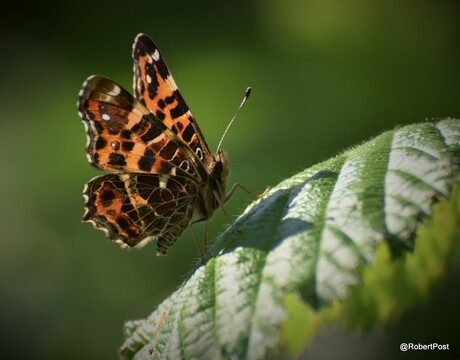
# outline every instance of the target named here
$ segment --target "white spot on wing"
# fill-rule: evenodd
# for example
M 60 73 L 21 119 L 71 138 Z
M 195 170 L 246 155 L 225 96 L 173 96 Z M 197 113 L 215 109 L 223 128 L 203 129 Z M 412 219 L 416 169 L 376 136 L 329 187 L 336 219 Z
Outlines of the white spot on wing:
M 136 249 L 139 249 L 143 247 L 149 243 L 150 241 L 155 240 L 156 240 L 157 237 L 155 236 L 149 236 L 143 239 L 136 245 L 135 246 Z
M 129 247 L 130 246 L 121 239 L 116 239 L 115 242 L 123 249 L 128 249 Z M 102 230 L 104 230 L 103 228 Z
M 160 57 L 160 55 L 157 49 L 156 49 L 152 55 L 152 56 L 155 61 L 159 61 Z
M 118 96 L 120 94 L 121 90 L 121 88 L 117 85 L 113 84 L 113 86 L 111 90 L 107 92 L 107 95 L 112 96 Z
M 166 188 L 167 184 L 168 178 L 167 176 L 160 176 L 159 179 L 159 187 L 162 188 Z
M 109 115 L 105 113 L 103 114 L 102 115 L 102 119 L 106 121 L 109 121 L 111 119 L 110 115 Z
M 174 89 L 172 90 L 176 90 L 178 89 L 177 85 L 174 80 L 172 76 L 170 76 L 172 75 L 168 76 L 167 81 L 169 81 L 169 84 L 170 82 L 172 88 Z
M 151 76 L 148 74 L 146 76 L 147 83 L 150 84 L 151 84 L 152 80 Z

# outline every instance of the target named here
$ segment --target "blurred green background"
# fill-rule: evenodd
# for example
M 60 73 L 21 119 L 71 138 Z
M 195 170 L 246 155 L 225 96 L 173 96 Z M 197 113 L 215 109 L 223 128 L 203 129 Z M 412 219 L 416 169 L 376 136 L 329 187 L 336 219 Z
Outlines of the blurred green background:
M 82 83 L 91 74 L 105 75 L 132 89 L 131 43 L 138 32 L 149 34 L 158 45 L 211 147 L 215 149 L 225 127 L 239 104 L 246 86 L 252 86 L 254 92 L 223 143 L 232 163 L 231 179 L 259 192 L 305 168 L 397 125 L 423 121 L 427 118 L 459 117 L 460 51 L 459 1 L 419 0 L 363 0 L 261 1 L 235 0 L 230 2 L 202 1 L 138 1 L 134 2 L 81 0 L 77 2 L 26 2 L 1 4 L 0 111 L 1 196 L 0 305 L 1 326 L 0 345 L 2 358 L 91 359 L 115 358 L 121 341 L 123 320 L 145 317 L 162 300 L 178 287 L 199 257 L 189 229 L 184 233 L 167 257 L 156 257 L 152 244 L 141 251 L 123 251 L 106 240 L 103 233 L 80 221 L 83 211 L 82 189 L 85 182 L 99 173 L 88 164 L 84 153 L 85 133 L 76 111 L 75 102 Z M 234 218 L 253 199 L 243 192 L 237 192 L 225 208 Z M 226 226 L 225 217 L 218 213 L 210 224 L 209 236 L 214 239 Z

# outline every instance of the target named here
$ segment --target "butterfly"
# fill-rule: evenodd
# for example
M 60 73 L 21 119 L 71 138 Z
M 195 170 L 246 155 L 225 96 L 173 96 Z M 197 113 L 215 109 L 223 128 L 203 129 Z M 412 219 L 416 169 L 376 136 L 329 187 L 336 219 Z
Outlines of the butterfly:
M 85 186 L 83 193 L 85 204 L 83 221 L 92 223 L 94 227 L 105 232 L 108 238 L 124 248 L 139 248 L 151 241 L 156 240 L 157 255 L 165 255 L 186 227 L 193 223 L 208 220 L 217 208 L 222 207 L 239 184 L 235 184 L 227 194 L 226 189 L 229 170 L 227 157 L 219 145 L 216 154 L 212 154 L 199 127 L 178 88 L 163 58 L 154 42 L 146 35 L 141 33 L 136 36 L 132 52 L 134 63 L 134 96 L 112 80 L 101 76 L 90 76 L 84 83 L 79 95 L 77 106 L 80 117 L 85 127 L 87 137 L 86 152 L 88 160 L 92 165 L 109 173 L 92 179 Z

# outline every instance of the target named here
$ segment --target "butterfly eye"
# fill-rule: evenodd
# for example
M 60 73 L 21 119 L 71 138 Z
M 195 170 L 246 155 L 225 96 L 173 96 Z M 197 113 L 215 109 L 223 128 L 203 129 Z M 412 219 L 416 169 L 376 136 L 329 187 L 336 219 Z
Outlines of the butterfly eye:
M 214 160 L 210 165 L 211 172 L 215 174 L 216 175 L 221 175 L 223 171 L 223 166 L 222 162 L 220 158 L 218 158 Z

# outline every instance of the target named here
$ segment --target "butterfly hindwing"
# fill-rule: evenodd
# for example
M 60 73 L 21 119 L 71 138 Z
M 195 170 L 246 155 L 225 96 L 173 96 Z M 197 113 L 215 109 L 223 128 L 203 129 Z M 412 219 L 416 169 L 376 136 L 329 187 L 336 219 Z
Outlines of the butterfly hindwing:
M 108 237 L 124 247 L 141 247 L 151 240 L 157 239 L 157 250 L 159 254 L 165 254 L 174 241 L 189 223 L 192 213 L 197 190 L 196 185 L 189 178 L 176 176 L 131 174 L 109 174 L 93 178 L 84 189 L 85 207 L 84 221 L 92 222 L 94 226 L 105 231 Z

